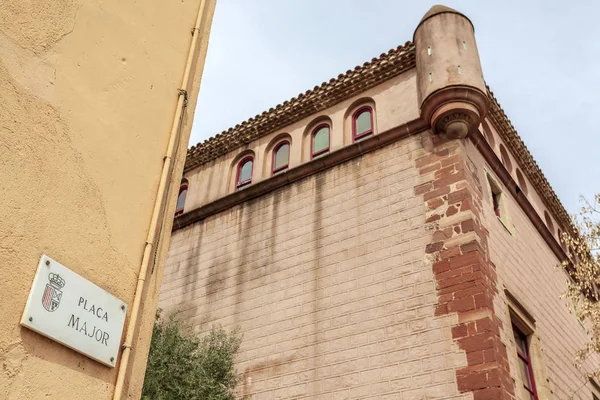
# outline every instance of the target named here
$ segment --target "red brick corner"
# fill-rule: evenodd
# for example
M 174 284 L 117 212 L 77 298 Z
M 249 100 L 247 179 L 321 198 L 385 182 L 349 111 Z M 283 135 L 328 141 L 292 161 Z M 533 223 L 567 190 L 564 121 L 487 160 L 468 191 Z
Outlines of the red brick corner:
M 468 367 L 456 370 L 458 390 L 463 393 L 472 392 L 475 400 L 514 399 L 514 384 L 510 376 L 506 347 L 500 339 L 501 321 L 496 317 L 493 301 L 498 292 L 496 271 L 488 256 L 488 232 L 481 223 L 482 193 L 481 186 L 465 153 L 463 145 L 459 140 L 445 141 L 433 136 L 434 149 L 430 153 L 414 161 L 422 180 L 414 189 L 415 195 L 422 195 L 425 203 L 427 228 L 432 232 L 431 241 L 424 250 L 433 259 L 433 271 L 437 282 L 438 296 L 436 315 L 457 313 L 460 324 L 452 328 L 453 339 L 466 354 Z

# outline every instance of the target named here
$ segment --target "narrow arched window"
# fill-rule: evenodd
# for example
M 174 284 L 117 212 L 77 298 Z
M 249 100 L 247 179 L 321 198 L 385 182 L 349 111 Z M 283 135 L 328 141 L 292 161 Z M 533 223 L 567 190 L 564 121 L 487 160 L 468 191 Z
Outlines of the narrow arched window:
M 353 141 L 358 141 L 370 136 L 373 134 L 373 117 L 372 108 L 367 106 L 359 109 L 353 114 L 352 122 L 353 136 Z
M 329 143 L 330 129 L 329 125 L 325 124 L 321 124 L 314 129 L 312 135 L 312 158 L 318 157 L 329 152 Z
M 546 224 L 548 228 L 552 234 L 553 236 L 555 233 L 553 224 L 552 219 L 547 211 L 544 211 L 544 217 Z
M 188 184 L 189 186 L 187 179 L 183 179 L 180 186 L 177 201 L 176 207 L 175 216 L 182 214 L 184 210 L 186 198 L 188 190 Z
M 505 166 L 509 173 L 512 172 L 512 163 L 509 155 L 506 149 L 503 144 L 500 144 L 499 147 L 501 155 L 501 160 L 503 165 Z
M 244 158 L 239 162 L 237 170 L 236 183 L 236 187 L 238 190 L 244 188 L 252 183 L 253 159 L 252 155 Z
M 273 151 L 272 170 L 273 175 L 278 172 L 286 170 L 288 168 L 289 162 L 290 143 L 287 141 L 283 141 L 277 145 Z

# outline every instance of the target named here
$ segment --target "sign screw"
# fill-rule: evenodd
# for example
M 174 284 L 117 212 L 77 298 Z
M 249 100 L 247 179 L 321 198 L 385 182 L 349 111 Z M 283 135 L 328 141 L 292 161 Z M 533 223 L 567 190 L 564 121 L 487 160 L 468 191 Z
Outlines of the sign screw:
M 50 261 L 48 260 L 46 260 L 45 263 L 48 267 L 50 265 Z
M 110 360 L 112 362 L 114 362 L 114 357 L 111 357 Z
M 121 309 L 124 310 L 125 310 L 125 305 L 121 305 Z
M 29 318 L 30 323 L 33 319 L 32 317 L 29 317 Z

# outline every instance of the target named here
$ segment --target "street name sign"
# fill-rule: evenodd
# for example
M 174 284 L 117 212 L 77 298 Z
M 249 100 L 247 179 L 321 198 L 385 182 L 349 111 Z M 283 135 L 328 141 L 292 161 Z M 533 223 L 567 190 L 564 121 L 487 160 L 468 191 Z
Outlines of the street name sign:
M 127 304 L 46 255 L 42 255 L 21 321 L 21 325 L 60 343 L 105 365 L 114 367 L 119 352 L 127 308 Z

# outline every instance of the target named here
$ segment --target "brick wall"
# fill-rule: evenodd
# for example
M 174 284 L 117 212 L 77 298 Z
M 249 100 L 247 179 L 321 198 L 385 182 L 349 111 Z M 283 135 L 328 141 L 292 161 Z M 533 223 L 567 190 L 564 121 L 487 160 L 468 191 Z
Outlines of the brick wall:
M 425 252 L 426 245 L 431 242 L 431 232 L 425 229 L 425 206 L 421 197 L 414 194 L 414 188 L 421 181 L 414 160 L 425 154 L 417 135 L 343 164 L 174 232 L 159 305 L 168 312 L 176 310 L 199 330 L 218 322 L 228 328 L 239 325 L 244 335 L 238 368 L 245 378 L 240 390 L 254 399 L 306 398 L 317 399 L 355 398 L 370 399 L 402 399 L 440 398 L 448 399 L 471 398 L 458 393 L 455 370 L 466 366 L 466 357 L 452 339 L 452 327 L 458 323 L 456 314 L 434 316 L 438 298 L 431 263 Z
M 567 275 L 561 268 L 555 268 L 559 261 L 511 195 L 506 196 L 506 209 L 510 221 L 507 227 L 496 217 L 492 209 L 491 198 L 486 173 L 493 174 L 478 151 L 469 143 L 467 153 L 482 184 L 483 194 L 483 205 L 482 220 L 490 234 L 488 240 L 491 260 L 496 267 L 500 292 L 495 302 L 498 316 L 507 328 L 503 332 L 503 341 L 507 346 L 511 363 L 512 378 L 519 384 L 516 361 L 516 351 L 510 328 L 510 319 L 507 313 L 507 301 L 503 289 L 507 289 L 516 297 L 535 319 L 534 344 L 542 350 L 538 353 L 536 373 L 537 385 L 548 396 L 539 398 L 576 399 L 592 399 L 591 384 L 573 366 L 576 351 L 584 346 L 586 339 L 584 328 L 568 311 L 564 300 L 559 300 L 560 295 L 565 291 Z M 588 372 L 598 368 L 598 358 L 593 358 L 585 366 Z M 498 179 L 497 183 L 507 192 Z M 536 194 L 530 193 L 530 197 Z
M 408 138 L 295 183 L 174 232 L 159 304 L 167 312 L 176 311 L 199 331 L 216 322 L 229 329 L 239 325 L 244 335 L 238 367 L 244 378 L 239 390 L 253 399 L 309 399 L 354 398 L 371 399 L 472 398 L 476 399 L 522 399 L 505 289 L 514 295 L 535 319 L 534 366 L 540 399 L 591 399 L 591 387 L 572 365 L 574 354 L 585 342 L 585 332 L 559 299 L 567 276 L 554 266 L 559 262 L 512 196 L 505 196 L 510 222 L 506 227 L 493 213 L 486 173 L 491 170 L 469 140 L 445 141 L 426 132 Z
M 482 221 L 482 186 L 475 168 L 466 156 L 465 141 L 448 140 L 425 131 L 421 136 L 428 152 L 414 161 L 420 175 L 420 182 L 415 188 L 415 194 L 421 195 L 426 206 L 426 227 L 432 231 L 431 239 L 425 249 L 431 260 L 438 293 L 438 303 L 435 311 L 436 315 L 457 315 L 459 324 L 452 328 L 452 337 L 460 348 L 465 351 L 467 365 L 456 370 L 457 382 L 459 391 L 473 394 L 475 400 L 508 400 L 514 397 L 514 385 L 511 379 L 506 347 L 501 338 L 503 324 L 496 316 L 498 309 L 493 305 L 498 293 L 498 282 L 495 266 L 491 263 L 488 247 L 488 233 Z

